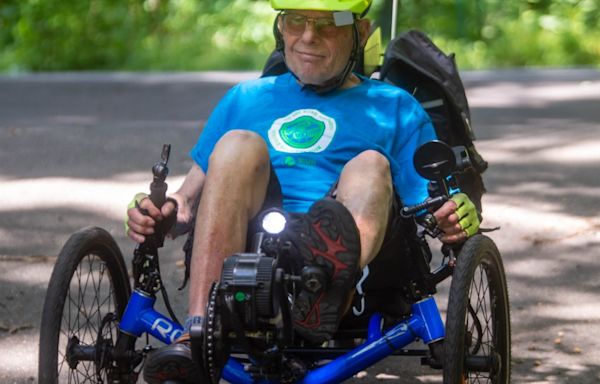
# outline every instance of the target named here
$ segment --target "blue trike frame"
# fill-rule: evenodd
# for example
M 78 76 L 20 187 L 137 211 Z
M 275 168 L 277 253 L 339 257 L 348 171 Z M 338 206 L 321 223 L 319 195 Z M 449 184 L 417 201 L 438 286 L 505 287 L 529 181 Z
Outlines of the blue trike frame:
M 327 363 L 308 372 L 298 383 L 307 384 L 336 383 L 349 378 L 417 340 L 422 340 L 426 345 L 444 339 L 444 326 L 436 303 L 433 297 L 428 297 L 411 305 L 412 312 L 410 316 L 386 330 L 381 330 L 382 318 L 381 314 L 376 313 L 370 317 L 365 341 L 357 347 Z M 139 290 L 135 290 L 121 319 L 119 327 L 120 331 L 131 336 L 140 337 L 146 332 L 166 344 L 170 344 L 182 334 L 183 329 L 179 324 L 154 309 L 156 298 L 145 294 Z M 248 384 L 255 383 L 254 379 L 237 359 L 231 356 L 222 371 L 222 379 L 234 384 Z M 266 380 L 261 383 L 271 383 Z

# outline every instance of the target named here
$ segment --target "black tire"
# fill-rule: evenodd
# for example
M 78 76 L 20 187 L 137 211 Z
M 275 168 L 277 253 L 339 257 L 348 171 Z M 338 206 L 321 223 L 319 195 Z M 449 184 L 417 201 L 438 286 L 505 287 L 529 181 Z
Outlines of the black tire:
M 45 300 L 41 323 L 39 358 L 39 384 L 70 383 L 108 383 L 113 382 L 107 379 L 108 372 L 115 367 L 114 362 L 104 360 L 104 364 L 98 364 L 94 361 L 79 361 L 75 367 L 70 367 L 67 358 L 67 344 L 75 342 L 78 346 L 96 346 L 100 327 L 104 345 L 115 344 L 117 335 L 117 323 L 125 309 L 131 292 L 130 284 L 122 254 L 111 235 L 101 228 L 91 227 L 80 230 L 71 236 L 61 251 L 51 276 Z M 111 320 L 109 313 L 117 315 Z
M 446 322 L 446 337 L 444 341 L 444 384 L 483 383 L 506 384 L 510 383 L 511 342 L 509 300 L 504 268 L 499 251 L 491 239 L 483 235 L 475 235 L 466 242 L 457 258 L 450 289 Z

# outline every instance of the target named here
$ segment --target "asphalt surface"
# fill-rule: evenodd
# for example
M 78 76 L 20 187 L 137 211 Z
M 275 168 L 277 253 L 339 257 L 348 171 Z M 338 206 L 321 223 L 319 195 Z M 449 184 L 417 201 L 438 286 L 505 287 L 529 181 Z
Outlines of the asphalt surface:
M 70 234 L 83 226 L 98 225 L 112 233 L 129 262 L 133 246 L 123 234 L 124 207 L 136 192 L 146 190 L 151 179 L 150 167 L 159 157 L 163 142 L 172 144 L 170 185 L 177 186 L 192 162 L 186 157 L 211 109 L 230 86 L 241 79 L 256 77 L 255 73 L 210 73 L 188 74 L 48 74 L 0 77 L 0 302 L 0 383 L 37 383 L 37 359 L 39 324 L 45 291 L 55 258 Z M 595 383 L 600 382 L 600 171 L 600 71 L 581 69 L 577 70 L 519 70 L 464 73 L 479 150 L 491 166 L 484 176 L 488 192 L 484 198 L 485 226 L 501 226 L 501 230 L 491 234 L 503 254 L 512 302 L 513 383 Z M 378 364 L 354 382 L 441 383 L 438 372 L 421 367 L 417 358 L 392 358 Z M 185 313 L 186 294 L 175 290 L 184 272 L 180 265 L 182 240 L 170 242 L 162 252 L 163 269 L 178 313 Z M 437 302 L 445 308 L 443 293 Z

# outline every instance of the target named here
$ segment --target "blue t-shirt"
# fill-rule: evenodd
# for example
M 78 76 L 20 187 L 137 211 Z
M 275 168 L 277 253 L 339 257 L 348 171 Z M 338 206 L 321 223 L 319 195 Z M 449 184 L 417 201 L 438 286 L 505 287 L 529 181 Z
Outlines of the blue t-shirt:
M 339 90 L 323 95 L 302 88 L 290 73 L 279 76 L 263 78 L 240 83 L 229 91 L 212 113 L 190 155 L 206 173 L 208 166 L 208 159 L 216 143 L 223 134 L 234 129 L 250 130 L 258 134 L 267 142 L 273 168 L 280 182 L 284 200 L 284 209 L 290 212 L 306 212 L 313 202 L 323 197 L 338 179 L 344 165 L 350 160 L 365 150 L 375 150 L 385 155 L 390 162 L 393 183 L 404 204 L 411 205 L 422 202 L 427 196 L 426 181 L 416 173 L 412 160 L 415 149 L 423 143 L 437 138 L 428 117 L 416 100 L 400 88 L 374 80 L 363 78 L 360 84 L 349 89 Z

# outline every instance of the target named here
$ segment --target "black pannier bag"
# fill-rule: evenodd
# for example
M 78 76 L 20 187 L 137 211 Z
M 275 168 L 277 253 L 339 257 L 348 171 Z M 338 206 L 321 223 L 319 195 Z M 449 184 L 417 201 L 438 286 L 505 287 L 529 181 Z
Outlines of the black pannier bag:
M 466 147 L 473 164 L 473 169 L 458 176 L 458 187 L 469 196 L 481 213 L 481 197 L 485 190 L 481 175 L 486 169 L 488 165 L 475 149 L 473 142 L 475 138 L 472 130 L 468 103 L 463 84 L 454 60 L 454 54 L 447 55 L 443 52 L 422 32 L 415 30 L 410 30 L 401 34 L 390 42 L 385 52 L 384 60 L 380 72 L 381 80 L 391 83 L 404 89 L 415 97 L 429 115 L 435 128 L 438 138 L 451 146 L 461 145 Z

